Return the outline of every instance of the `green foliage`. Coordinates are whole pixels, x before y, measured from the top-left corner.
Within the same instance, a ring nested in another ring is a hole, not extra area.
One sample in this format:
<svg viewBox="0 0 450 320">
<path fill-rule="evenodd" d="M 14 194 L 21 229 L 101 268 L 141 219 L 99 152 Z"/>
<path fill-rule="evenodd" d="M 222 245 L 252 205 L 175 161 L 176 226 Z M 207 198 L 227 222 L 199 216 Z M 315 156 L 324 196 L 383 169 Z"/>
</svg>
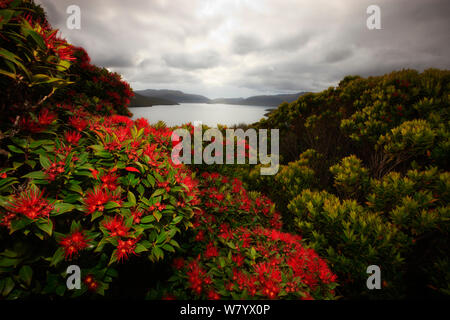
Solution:
<svg viewBox="0 0 450 320">
<path fill-rule="evenodd" d="M 330 167 L 330 171 L 334 176 L 334 185 L 339 193 L 343 196 L 347 198 L 354 198 L 358 199 L 364 194 L 367 189 L 369 185 L 369 173 L 367 169 L 362 166 L 362 161 L 356 157 L 357 156 L 352 155 L 341 160 L 340 163 Z"/>
<path fill-rule="evenodd" d="M 402 275 L 401 271 L 404 266 L 404 255 L 408 252 L 407 237 L 392 224 L 383 220 L 379 214 L 369 212 L 352 200 L 341 200 L 337 197 L 324 191 L 316 192 L 305 190 L 302 194 L 293 199 L 289 205 L 289 209 L 296 217 L 296 226 L 298 231 L 311 245 L 320 254 L 326 257 L 333 271 L 337 273 L 339 281 L 342 285 L 342 294 L 347 297 L 361 297 L 372 294 L 366 288 L 367 273 L 366 268 L 370 265 L 378 265 L 382 269 L 385 285 L 380 295 L 387 297 L 398 297 L 402 290 Z M 397 246 L 400 242 L 403 246 Z"/>
</svg>

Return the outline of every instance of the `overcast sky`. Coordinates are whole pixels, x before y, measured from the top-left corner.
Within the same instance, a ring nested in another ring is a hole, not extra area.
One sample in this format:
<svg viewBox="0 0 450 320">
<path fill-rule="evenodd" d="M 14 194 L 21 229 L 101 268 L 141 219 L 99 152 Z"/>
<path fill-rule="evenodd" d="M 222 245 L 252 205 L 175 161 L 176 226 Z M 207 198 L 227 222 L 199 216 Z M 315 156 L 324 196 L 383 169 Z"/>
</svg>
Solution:
<svg viewBox="0 0 450 320">
<path fill-rule="evenodd" d="M 431 67 L 450 69 L 450 0 L 216 0 L 37 0 L 46 10 L 52 25 L 70 42 L 87 50 L 95 64 L 106 67 L 123 75 L 135 90 L 151 88 L 177 89 L 190 93 L 199 93 L 211 98 L 232 97 L 305 91 L 319 91 L 335 85 L 347 74 L 376 75 L 404 68 L 425 69 Z M 70 30 L 66 27 L 67 7 L 74 4 L 81 8 L 81 30 Z M 381 30 L 368 30 L 366 8 L 374 3 L 381 8 Z"/>
</svg>

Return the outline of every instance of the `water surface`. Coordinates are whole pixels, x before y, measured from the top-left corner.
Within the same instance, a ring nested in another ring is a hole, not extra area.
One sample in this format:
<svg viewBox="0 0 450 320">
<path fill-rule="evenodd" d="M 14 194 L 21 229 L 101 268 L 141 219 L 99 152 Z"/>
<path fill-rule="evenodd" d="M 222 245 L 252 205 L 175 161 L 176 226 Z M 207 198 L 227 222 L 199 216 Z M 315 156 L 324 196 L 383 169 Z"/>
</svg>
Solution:
<svg viewBox="0 0 450 320">
<path fill-rule="evenodd" d="M 167 105 L 147 107 L 129 108 L 133 115 L 133 119 L 146 118 L 152 124 L 162 120 L 169 126 L 180 125 L 189 122 L 199 121 L 211 127 L 215 127 L 219 124 L 230 126 L 241 123 L 251 124 L 258 121 L 262 118 L 264 118 L 264 114 L 268 112 L 269 107 L 259 106 L 234 105 L 224 104 L 187 103 L 182 103 L 178 105 Z"/>
</svg>

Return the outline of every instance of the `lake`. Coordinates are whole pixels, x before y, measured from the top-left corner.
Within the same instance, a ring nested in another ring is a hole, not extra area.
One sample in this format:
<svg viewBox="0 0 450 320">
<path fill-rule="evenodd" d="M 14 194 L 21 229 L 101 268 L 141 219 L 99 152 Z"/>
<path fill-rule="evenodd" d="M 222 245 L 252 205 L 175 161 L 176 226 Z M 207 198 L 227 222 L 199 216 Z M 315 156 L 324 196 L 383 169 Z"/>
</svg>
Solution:
<svg viewBox="0 0 450 320">
<path fill-rule="evenodd" d="M 258 106 L 237 105 L 223 104 L 189 103 L 181 103 L 178 105 L 158 105 L 150 107 L 145 107 L 129 108 L 133 115 L 133 119 L 145 118 L 151 123 L 155 123 L 162 119 L 168 126 L 180 125 L 189 122 L 199 121 L 211 127 L 215 127 L 219 124 L 230 126 L 241 123 L 251 124 L 260 120 L 270 107 Z"/>
</svg>

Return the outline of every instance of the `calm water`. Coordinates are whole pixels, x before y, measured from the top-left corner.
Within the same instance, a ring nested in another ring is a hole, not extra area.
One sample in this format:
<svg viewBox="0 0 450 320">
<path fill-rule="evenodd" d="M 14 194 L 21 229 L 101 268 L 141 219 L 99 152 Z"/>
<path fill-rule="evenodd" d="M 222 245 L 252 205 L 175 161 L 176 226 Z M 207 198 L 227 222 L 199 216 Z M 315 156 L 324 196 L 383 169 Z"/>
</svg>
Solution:
<svg viewBox="0 0 450 320">
<path fill-rule="evenodd" d="M 179 105 L 168 105 L 147 107 L 129 108 L 133 115 L 133 119 L 145 118 L 151 123 L 155 123 L 160 120 L 164 121 L 169 126 L 179 125 L 189 122 L 199 121 L 211 127 L 215 127 L 218 123 L 229 126 L 236 124 L 243 123 L 250 124 L 259 121 L 264 115 L 269 107 L 257 106 L 234 105 L 222 104 L 186 103 L 182 103 Z"/>
</svg>

